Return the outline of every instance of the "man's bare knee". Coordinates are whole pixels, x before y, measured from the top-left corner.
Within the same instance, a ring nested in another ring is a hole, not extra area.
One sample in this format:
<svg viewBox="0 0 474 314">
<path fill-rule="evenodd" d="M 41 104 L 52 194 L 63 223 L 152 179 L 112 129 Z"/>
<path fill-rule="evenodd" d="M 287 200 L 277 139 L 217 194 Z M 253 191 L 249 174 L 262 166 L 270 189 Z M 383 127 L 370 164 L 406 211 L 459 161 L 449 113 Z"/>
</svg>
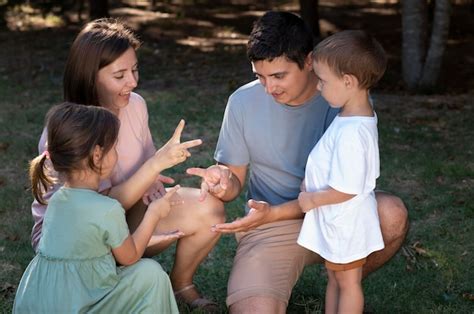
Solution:
<svg viewBox="0 0 474 314">
<path fill-rule="evenodd" d="M 383 237 L 386 242 L 390 242 L 396 239 L 404 238 L 408 230 L 408 212 L 403 202 L 399 197 L 383 192 L 377 192 L 378 211 Z"/>
<path fill-rule="evenodd" d="M 229 312 L 232 314 L 264 314 L 268 313 L 283 314 L 286 312 L 286 303 L 282 301 L 275 298 L 269 297 L 251 297 L 236 302 L 229 307 Z"/>
</svg>

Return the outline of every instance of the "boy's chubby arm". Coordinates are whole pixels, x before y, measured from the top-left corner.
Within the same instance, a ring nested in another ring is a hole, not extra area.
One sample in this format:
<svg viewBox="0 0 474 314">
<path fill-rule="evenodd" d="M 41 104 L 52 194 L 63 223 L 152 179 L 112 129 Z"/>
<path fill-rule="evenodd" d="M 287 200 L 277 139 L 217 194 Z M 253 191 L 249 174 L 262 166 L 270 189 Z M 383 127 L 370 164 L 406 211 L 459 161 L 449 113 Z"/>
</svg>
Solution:
<svg viewBox="0 0 474 314">
<path fill-rule="evenodd" d="M 300 207 L 302 212 L 306 213 L 312 209 L 325 205 L 338 204 L 346 201 L 356 196 L 352 194 L 347 194 L 334 189 L 330 187 L 328 187 L 325 189 L 314 192 L 301 192 L 298 197 L 298 203 Z"/>
</svg>

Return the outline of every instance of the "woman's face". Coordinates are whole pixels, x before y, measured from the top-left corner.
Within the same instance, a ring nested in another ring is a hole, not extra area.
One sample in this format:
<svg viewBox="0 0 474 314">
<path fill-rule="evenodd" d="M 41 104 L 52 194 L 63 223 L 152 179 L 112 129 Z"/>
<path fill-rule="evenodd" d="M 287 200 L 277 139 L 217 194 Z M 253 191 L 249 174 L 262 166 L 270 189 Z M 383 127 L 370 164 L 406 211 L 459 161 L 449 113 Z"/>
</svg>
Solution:
<svg viewBox="0 0 474 314">
<path fill-rule="evenodd" d="M 120 109 L 128 105 L 130 97 L 130 93 L 136 88 L 138 81 L 138 67 L 136 54 L 134 48 L 130 48 L 113 62 L 98 71 L 96 81 L 96 86 L 100 105 L 110 110 L 116 114 L 118 114 Z"/>
</svg>

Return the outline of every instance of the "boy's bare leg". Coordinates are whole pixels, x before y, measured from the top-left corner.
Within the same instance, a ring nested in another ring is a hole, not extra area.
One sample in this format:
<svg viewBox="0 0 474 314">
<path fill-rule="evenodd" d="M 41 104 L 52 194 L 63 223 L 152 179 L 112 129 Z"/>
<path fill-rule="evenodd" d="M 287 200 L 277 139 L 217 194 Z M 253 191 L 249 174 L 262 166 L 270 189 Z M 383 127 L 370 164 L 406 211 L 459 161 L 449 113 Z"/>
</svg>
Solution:
<svg viewBox="0 0 474 314">
<path fill-rule="evenodd" d="M 367 258 L 367 262 L 363 267 L 363 279 L 365 277 L 379 268 L 392 258 L 400 248 L 406 236 L 408 229 L 408 213 L 406 208 L 401 199 L 388 193 L 379 191 L 375 193 L 378 205 L 378 213 L 380 221 L 382 234 L 384 239 L 385 247 L 383 250 L 372 253 Z"/>
<path fill-rule="evenodd" d="M 182 188 L 176 193 L 184 203 L 173 207 L 169 215 L 159 222 L 156 231 L 157 234 L 177 230 L 184 232 L 184 236 L 178 240 L 174 264 L 170 276 L 174 291 L 179 290 L 193 283 L 193 277 L 198 267 L 216 244 L 220 237 L 220 233 L 215 233 L 211 231 L 211 226 L 225 221 L 224 203 L 210 195 L 202 202 L 198 201 L 200 190 L 189 188 Z M 139 208 L 133 208 L 127 216 L 127 220 L 131 229 L 137 227 L 143 216 L 144 212 L 144 205 Z M 154 256 L 161 252 L 170 246 L 175 241 L 171 241 L 161 242 L 148 247 L 145 253 L 146 256 Z M 194 289 L 190 289 L 185 291 L 182 296 L 185 299 L 191 301 L 199 297 L 199 293 Z"/>
<path fill-rule="evenodd" d="M 339 291 L 338 303 L 337 308 L 338 313 L 353 313 L 358 314 L 363 312 L 364 304 L 364 299 L 362 287 L 361 283 L 362 277 L 362 267 L 352 269 L 343 271 L 338 271 L 334 272 L 334 276 L 336 280 Z"/>
<path fill-rule="evenodd" d="M 328 278 L 328 282 L 326 290 L 325 301 L 325 313 L 328 314 L 335 314 L 339 311 L 338 310 L 339 290 L 334 272 L 334 271 L 327 269 Z"/>
</svg>

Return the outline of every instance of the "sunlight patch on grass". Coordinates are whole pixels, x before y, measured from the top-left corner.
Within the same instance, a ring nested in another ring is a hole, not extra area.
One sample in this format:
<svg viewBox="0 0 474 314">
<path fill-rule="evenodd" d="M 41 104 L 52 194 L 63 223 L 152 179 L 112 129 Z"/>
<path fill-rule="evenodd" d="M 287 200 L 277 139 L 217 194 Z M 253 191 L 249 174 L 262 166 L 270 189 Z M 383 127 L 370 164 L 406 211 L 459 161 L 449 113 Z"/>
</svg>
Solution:
<svg viewBox="0 0 474 314">
<path fill-rule="evenodd" d="M 29 5 L 25 4 L 23 5 L 17 5 L 13 7 L 6 12 L 5 19 L 7 23 L 7 27 L 12 31 L 22 31 L 35 30 L 47 28 L 55 28 L 59 27 L 64 26 L 64 22 L 61 17 L 52 13 L 42 14 L 40 10 L 32 7 Z"/>
</svg>

